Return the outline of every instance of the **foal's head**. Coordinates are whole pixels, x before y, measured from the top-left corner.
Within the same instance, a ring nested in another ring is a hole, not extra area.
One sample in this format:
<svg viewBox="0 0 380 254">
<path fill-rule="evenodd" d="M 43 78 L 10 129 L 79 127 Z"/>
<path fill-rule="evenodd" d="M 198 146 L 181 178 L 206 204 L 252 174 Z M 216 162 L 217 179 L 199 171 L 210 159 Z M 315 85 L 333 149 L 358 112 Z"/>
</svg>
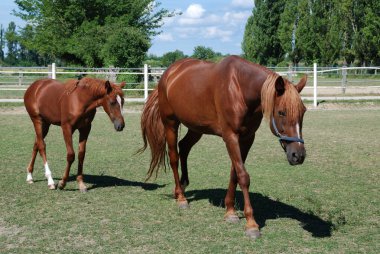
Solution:
<svg viewBox="0 0 380 254">
<path fill-rule="evenodd" d="M 263 86 L 262 91 L 262 105 L 264 117 L 269 120 L 272 133 L 278 137 L 281 145 L 286 153 L 288 161 L 292 165 L 302 164 L 305 158 L 306 153 L 302 136 L 302 127 L 303 117 L 306 110 L 299 94 L 305 86 L 307 80 L 306 76 L 302 78 L 298 84 L 294 86 L 291 82 L 272 72 L 268 77 Z"/>
<path fill-rule="evenodd" d="M 102 101 L 102 105 L 105 111 L 108 115 L 113 123 L 116 130 L 117 131 L 122 131 L 125 125 L 123 116 L 124 94 L 122 90 L 126 82 L 122 82 L 119 86 L 114 84 L 112 84 L 108 81 L 105 81 L 105 88 L 106 92 L 103 97 Z"/>
</svg>

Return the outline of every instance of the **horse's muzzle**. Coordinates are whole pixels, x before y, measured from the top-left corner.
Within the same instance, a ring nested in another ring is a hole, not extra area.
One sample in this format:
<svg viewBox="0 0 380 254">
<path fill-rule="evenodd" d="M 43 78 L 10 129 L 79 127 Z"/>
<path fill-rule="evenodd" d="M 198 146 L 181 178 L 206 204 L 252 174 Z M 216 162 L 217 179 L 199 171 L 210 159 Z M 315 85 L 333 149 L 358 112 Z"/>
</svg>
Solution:
<svg viewBox="0 0 380 254">
<path fill-rule="evenodd" d="M 114 127 L 116 131 L 121 131 L 123 130 L 125 126 L 124 122 L 117 120 L 115 120 L 114 123 Z"/>
<path fill-rule="evenodd" d="M 303 145 L 304 144 L 299 144 L 298 142 L 294 142 L 286 146 L 286 152 L 288 161 L 290 165 L 299 165 L 303 163 L 305 159 L 306 155 L 306 151 Z"/>
</svg>

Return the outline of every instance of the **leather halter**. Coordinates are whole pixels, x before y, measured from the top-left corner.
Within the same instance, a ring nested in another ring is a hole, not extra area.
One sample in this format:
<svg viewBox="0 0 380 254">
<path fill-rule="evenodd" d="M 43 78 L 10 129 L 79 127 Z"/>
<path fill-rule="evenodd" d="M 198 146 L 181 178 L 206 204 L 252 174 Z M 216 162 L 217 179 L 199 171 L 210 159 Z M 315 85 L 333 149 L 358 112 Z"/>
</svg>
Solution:
<svg viewBox="0 0 380 254">
<path fill-rule="evenodd" d="M 299 142 L 303 144 L 304 144 L 304 140 L 300 138 L 296 137 L 289 137 L 285 135 L 280 134 L 276 125 L 273 115 L 272 114 L 271 120 L 272 118 L 272 125 L 275 132 L 275 134 L 279 139 L 280 144 L 282 148 L 286 151 L 286 148 L 282 141 L 289 142 Z"/>
</svg>

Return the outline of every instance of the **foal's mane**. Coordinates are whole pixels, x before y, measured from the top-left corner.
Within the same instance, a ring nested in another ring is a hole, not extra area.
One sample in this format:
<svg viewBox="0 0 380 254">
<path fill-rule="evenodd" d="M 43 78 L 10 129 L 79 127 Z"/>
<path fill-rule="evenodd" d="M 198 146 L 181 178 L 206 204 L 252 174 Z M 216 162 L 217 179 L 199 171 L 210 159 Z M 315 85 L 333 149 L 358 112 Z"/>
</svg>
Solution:
<svg viewBox="0 0 380 254">
<path fill-rule="evenodd" d="M 89 93 L 93 94 L 95 96 L 103 96 L 106 91 L 104 85 L 106 81 L 104 80 L 91 78 L 89 77 L 85 77 L 79 80 L 71 80 L 67 81 L 66 86 L 66 90 L 68 94 L 72 92 L 77 88 L 80 87 L 85 88 L 87 89 Z"/>
<path fill-rule="evenodd" d="M 282 110 L 286 111 L 286 116 L 288 121 L 292 123 L 298 122 L 301 115 L 304 110 L 304 106 L 302 102 L 301 98 L 298 92 L 292 83 L 283 78 L 285 86 L 285 90 L 283 94 L 279 96 L 276 90 L 275 85 L 278 78 L 282 78 L 276 73 L 272 71 L 267 77 L 263 85 L 261 93 L 261 103 L 262 107 L 263 115 L 265 119 L 269 120 L 274 112 L 276 105 L 276 100 L 278 100 L 278 104 L 277 107 Z"/>
</svg>

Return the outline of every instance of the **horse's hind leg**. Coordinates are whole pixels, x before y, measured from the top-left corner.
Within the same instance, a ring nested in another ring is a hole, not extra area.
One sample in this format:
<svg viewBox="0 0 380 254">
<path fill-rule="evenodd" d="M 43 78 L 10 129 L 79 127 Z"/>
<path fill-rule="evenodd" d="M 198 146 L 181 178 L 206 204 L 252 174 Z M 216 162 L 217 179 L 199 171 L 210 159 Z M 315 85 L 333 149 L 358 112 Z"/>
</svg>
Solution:
<svg viewBox="0 0 380 254">
<path fill-rule="evenodd" d="M 31 183 L 33 182 L 32 175 L 34 167 L 35 159 L 36 159 L 37 151 L 38 150 L 43 160 L 45 171 L 45 177 L 46 177 L 48 181 L 48 185 L 49 189 L 55 189 L 55 185 L 54 181 L 52 177 L 51 171 L 48 165 L 46 154 L 46 145 L 44 141 L 44 139 L 46 136 L 49 130 L 50 124 L 45 122 L 41 119 L 33 119 L 34 129 L 35 127 L 36 138 L 33 149 L 32 153 L 32 157 L 27 169 L 28 173 L 27 176 L 27 180 L 30 184 Z"/>
<path fill-rule="evenodd" d="M 87 188 L 83 180 L 83 166 L 85 155 L 86 149 L 86 145 L 87 139 L 91 129 L 91 125 L 89 125 L 89 126 L 85 128 L 79 129 L 80 135 L 79 140 L 78 159 L 78 166 L 77 181 L 79 186 L 79 190 L 82 192 L 87 192 Z"/>
<path fill-rule="evenodd" d="M 66 144 L 67 156 L 67 162 L 65 170 L 61 180 L 59 181 L 58 186 L 59 189 L 63 189 L 66 185 L 69 175 L 71 166 L 75 159 L 75 153 L 73 148 L 72 137 L 72 126 L 68 125 L 63 125 L 61 126 L 63 133 L 64 139 Z"/>
<path fill-rule="evenodd" d="M 175 182 L 175 186 L 174 195 L 180 208 L 186 208 L 188 207 L 188 203 L 184 195 L 183 189 L 182 189 L 180 184 L 178 171 L 179 161 L 179 156 L 177 147 L 178 129 L 179 124 L 177 121 L 171 120 L 166 120 L 164 124 L 165 128 L 166 139 L 168 147 L 168 152 L 170 163 L 170 165 L 172 169 Z"/>
<path fill-rule="evenodd" d="M 188 173 L 187 160 L 189 153 L 191 149 L 200 139 L 202 135 L 202 134 L 192 131 L 191 132 L 190 128 L 182 140 L 178 143 L 180 160 L 181 166 L 181 173 L 182 171 L 180 182 L 183 191 L 185 191 L 185 189 L 189 184 Z"/>
<path fill-rule="evenodd" d="M 29 163 L 27 167 L 27 180 L 26 178 L 27 183 L 31 184 L 33 183 L 33 179 L 32 175 L 34 170 L 34 166 L 36 157 L 38 151 L 37 140 L 35 140 L 33 147 L 32 153 L 32 157 L 30 162 Z"/>
</svg>

